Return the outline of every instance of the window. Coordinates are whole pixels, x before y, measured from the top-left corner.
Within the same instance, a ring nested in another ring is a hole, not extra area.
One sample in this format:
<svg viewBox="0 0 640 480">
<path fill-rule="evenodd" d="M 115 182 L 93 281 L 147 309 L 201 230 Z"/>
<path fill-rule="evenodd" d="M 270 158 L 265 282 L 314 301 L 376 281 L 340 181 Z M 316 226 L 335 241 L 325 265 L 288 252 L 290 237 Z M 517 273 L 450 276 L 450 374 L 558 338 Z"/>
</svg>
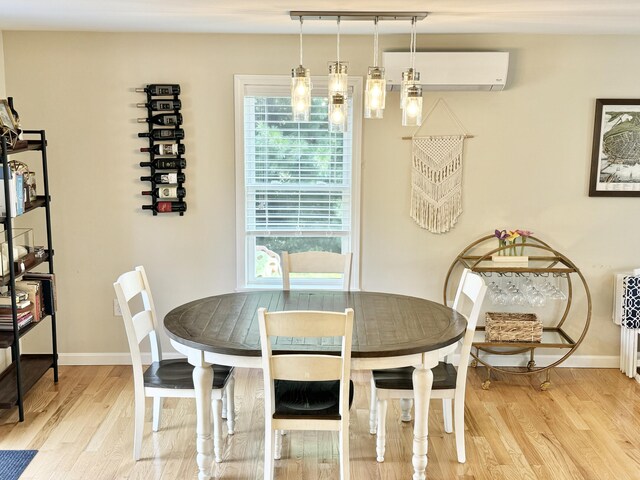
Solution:
<svg viewBox="0 0 640 480">
<path fill-rule="evenodd" d="M 361 78 L 351 79 L 348 130 L 345 134 L 329 133 L 328 128 L 326 86 L 321 79 L 314 79 L 310 122 L 296 122 L 292 120 L 288 77 L 236 75 L 235 81 L 236 135 L 236 183 L 238 289 L 265 286 L 276 287 L 281 285 L 280 255 L 282 251 L 295 252 L 312 250 L 353 253 L 352 288 L 357 288 L 359 205 Z M 315 275 L 292 279 L 292 285 L 323 288 L 340 287 L 340 276 Z"/>
</svg>

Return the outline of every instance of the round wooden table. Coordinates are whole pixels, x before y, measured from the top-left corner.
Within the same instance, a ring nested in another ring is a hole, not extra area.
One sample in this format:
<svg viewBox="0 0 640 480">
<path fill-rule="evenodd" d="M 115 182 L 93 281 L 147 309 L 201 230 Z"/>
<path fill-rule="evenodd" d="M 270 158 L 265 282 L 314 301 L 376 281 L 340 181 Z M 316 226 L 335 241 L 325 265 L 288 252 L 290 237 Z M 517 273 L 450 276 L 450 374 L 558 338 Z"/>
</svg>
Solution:
<svg viewBox="0 0 640 480">
<path fill-rule="evenodd" d="M 352 348 L 352 370 L 366 370 L 412 366 L 416 367 L 413 375 L 415 412 L 413 454 L 414 480 L 424 480 L 427 463 L 428 427 L 429 403 L 433 378 L 431 370 L 442 357 L 454 351 L 458 340 L 463 337 L 466 329 L 466 319 L 454 310 L 428 300 L 387 293 L 295 290 L 288 292 L 279 290 L 231 293 L 196 300 L 176 308 L 165 316 L 164 325 L 174 347 L 186 356 L 195 369 L 193 375 L 196 394 L 197 424 L 197 460 L 200 480 L 209 479 L 213 456 L 213 444 L 211 436 L 211 400 L 212 364 L 257 368 L 261 368 L 261 355 L 257 317 L 257 309 L 263 307 L 270 311 L 293 310 L 313 310 L 342 312 L 347 307 L 354 308 L 354 326 Z M 274 344 L 274 353 L 323 352 L 338 350 L 338 345 L 324 339 L 316 344 L 300 344 L 289 338 L 278 338 Z M 213 439 L 217 444 L 221 439 Z"/>
</svg>

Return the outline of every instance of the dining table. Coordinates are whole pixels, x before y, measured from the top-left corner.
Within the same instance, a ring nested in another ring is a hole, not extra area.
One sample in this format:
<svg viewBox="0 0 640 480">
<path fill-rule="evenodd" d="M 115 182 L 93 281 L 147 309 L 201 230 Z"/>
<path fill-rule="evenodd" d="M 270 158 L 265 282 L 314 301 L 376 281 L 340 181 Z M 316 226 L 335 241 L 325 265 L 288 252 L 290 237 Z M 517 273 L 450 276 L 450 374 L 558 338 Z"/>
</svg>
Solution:
<svg viewBox="0 0 640 480">
<path fill-rule="evenodd" d="M 463 315 L 448 307 L 430 300 L 397 294 L 362 291 L 296 290 L 243 291 L 201 298 L 174 308 L 164 317 L 164 326 L 173 347 L 185 356 L 194 367 L 193 377 L 196 400 L 196 457 L 199 480 L 209 480 L 215 452 L 222 440 L 211 436 L 211 388 L 214 364 L 250 368 L 262 368 L 257 309 L 263 307 L 270 311 L 284 311 L 301 310 L 342 312 L 347 308 L 354 309 L 354 321 L 351 357 L 351 370 L 368 370 L 414 366 L 413 381 L 414 393 L 413 480 L 426 479 L 428 436 L 428 416 L 433 378 L 432 370 L 444 356 L 453 352 L 458 342 L 465 334 L 467 323 Z M 339 352 L 340 339 L 324 338 L 314 340 L 279 337 L 273 340 L 273 354 L 316 353 Z M 375 462 L 375 451 L 371 458 Z"/>
</svg>

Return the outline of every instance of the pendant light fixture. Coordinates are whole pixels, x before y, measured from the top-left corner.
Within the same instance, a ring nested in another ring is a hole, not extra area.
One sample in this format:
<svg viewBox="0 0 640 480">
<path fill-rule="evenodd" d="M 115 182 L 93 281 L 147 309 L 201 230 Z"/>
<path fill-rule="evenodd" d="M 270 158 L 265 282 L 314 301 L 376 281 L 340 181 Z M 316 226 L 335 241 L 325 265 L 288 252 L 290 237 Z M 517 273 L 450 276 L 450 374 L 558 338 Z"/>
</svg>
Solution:
<svg viewBox="0 0 640 480">
<path fill-rule="evenodd" d="M 303 56 L 302 33 L 303 20 L 300 16 L 300 37 L 299 41 L 300 59 L 300 65 L 296 68 L 292 69 L 291 96 L 291 100 L 293 120 L 297 122 L 305 122 L 309 121 L 311 102 L 311 92 L 312 86 L 310 74 L 310 70 L 303 67 Z"/>
<path fill-rule="evenodd" d="M 419 78 L 419 73 L 415 71 L 416 32 L 416 19 L 412 17 L 411 44 L 411 66 L 407 72 L 406 91 L 403 74 L 403 83 L 401 92 L 404 92 L 404 103 L 401 96 L 401 105 L 403 109 L 402 122 L 402 126 L 420 126 L 422 123 L 422 88 L 418 82 Z"/>
<path fill-rule="evenodd" d="M 383 118 L 383 114 L 385 106 L 386 92 L 386 84 L 384 68 L 378 66 L 378 60 L 379 56 L 378 49 L 378 17 L 374 18 L 374 59 L 373 66 L 368 68 L 368 72 L 365 90 L 365 97 L 364 118 L 379 119 Z"/>
<path fill-rule="evenodd" d="M 378 22 L 382 20 L 394 21 L 411 20 L 411 67 L 402 72 L 401 94 L 402 122 L 404 126 L 420 125 L 422 121 L 422 88 L 420 84 L 420 73 L 415 71 L 416 29 L 416 21 L 427 18 L 428 12 L 403 12 L 385 11 L 357 12 L 343 11 L 290 11 L 291 19 L 300 20 L 300 66 L 293 70 L 291 92 L 294 121 L 308 121 L 311 101 L 311 82 L 309 70 L 302 66 L 302 19 L 319 20 L 337 20 L 337 60 L 328 63 L 328 120 L 330 132 L 345 132 L 347 128 L 349 98 L 347 63 L 340 61 L 340 28 L 341 20 L 374 21 L 374 57 L 373 66 L 368 68 L 365 92 L 364 118 L 378 119 L 383 117 L 386 97 L 385 69 L 378 66 L 379 51 L 378 46 Z"/>
<path fill-rule="evenodd" d="M 340 61 L 340 15 L 337 18 L 337 61 L 329 63 L 328 90 L 329 105 L 328 108 L 329 130 L 336 133 L 345 132 L 347 124 L 347 109 L 348 105 L 347 98 L 348 81 L 347 64 Z"/>
</svg>

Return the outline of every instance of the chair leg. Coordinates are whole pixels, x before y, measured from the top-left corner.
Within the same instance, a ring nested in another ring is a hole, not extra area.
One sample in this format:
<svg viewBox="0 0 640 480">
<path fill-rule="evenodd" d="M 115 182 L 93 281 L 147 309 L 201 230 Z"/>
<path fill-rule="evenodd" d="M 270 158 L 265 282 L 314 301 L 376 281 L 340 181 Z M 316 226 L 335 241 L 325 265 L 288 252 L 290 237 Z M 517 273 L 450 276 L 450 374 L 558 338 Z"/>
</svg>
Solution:
<svg viewBox="0 0 640 480">
<path fill-rule="evenodd" d="M 153 431 L 156 432 L 159 430 L 162 410 L 162 406 L 163 398 L 161 397 L 153 397 Z"/>
<path fill-rule="evenodd" d="M 384 462 L 384 456 L 386 445 L 386 420 L 387 404 L 387 400 L 383 399 L 378 399 L 377 404 L 377 437 L 376 444 L 377 462 Z"/>
<path fill-rule="evenodd" d="M 275 434 L 274 456 L 272 457 L 276 460 L 277 460 L 281 459 L 282 453 L 282 433 L 284 433 L 280 430 L 276 430 L 274 436 Z"/>
<path fill-rule="evenodd" d="M 349 430 L 349 426 L 347 422 L 347 425 L 343 425 L 339 432 L 340 437 L 339 440 L 340 469 L 340 476 L 341 480 L 350 480 L 350 467 Z"/>
<path fill-rule="evenodd" d="M 374 435 L 376 433 L 377 407 L 376 409 L 377 403 L 377 394 L 375 384 L 373 377 L 371 377 L 370 400 L 370 407 L 369 422 L 370 434 Z"/>
<path fill-rule="evenodd" d="M 264 457 L 264 480 L 273 480 L 274 476 L 274 461 L 273 457 L 275 448 L 275 433 L 272 429 L 271 421 L 267 418 L 265 421 L 265 434 Z"/>
<path fill-rule="evenodd" d="M 411 411 L 413 404 L 413 399 L 408 398 L 400 399 L 401 413 L 401 421 L 406 422 L 410 422 L 412 419 Z"/>
<path fill-rule="evenodd" d="M 212 399 L 212 415 L 213 431 L 214 453 L 214 458 L 216 463 L 220 463 L 222 460 L 221 452 L 222 454 L 222 422 L 221 417 L 222 399 Z"/>
<path fill-rule="evenodd" d="M 227 409 L 226 414 L 227 426 L 229 435 L 233 435 L 235 430 L 235 408 L 234 395 L 235 379 L 233 375 L 227 383 L 227 386 L 223 398 L 226 402 Z M 224 402 L 223 405 L 224 408 Z"/>
<path fill-rule="evenodd" d="M 145 406 L 145 396 L 136 394 L 134 396 L 135 407 L 134 418 L 134 434 L 133 457 L 135 461 L 140 459 L 144 426 Z"/>
<path fill-rule="evenodd" d="M 464 391 L 460 394 L 456 390 L 454 409 L 454 415 L 456 447 L 458 460 L 459 463 L 466 463 L 465 441 L 464 420 Z"/>
<path fill-rule="evenodd" d="M 443 411 L 444 429 L 446 433 L 453 433 L 452 416 L 452 400 L 449 398 L 442 398 L 443 407 Z"/>
</svg>

